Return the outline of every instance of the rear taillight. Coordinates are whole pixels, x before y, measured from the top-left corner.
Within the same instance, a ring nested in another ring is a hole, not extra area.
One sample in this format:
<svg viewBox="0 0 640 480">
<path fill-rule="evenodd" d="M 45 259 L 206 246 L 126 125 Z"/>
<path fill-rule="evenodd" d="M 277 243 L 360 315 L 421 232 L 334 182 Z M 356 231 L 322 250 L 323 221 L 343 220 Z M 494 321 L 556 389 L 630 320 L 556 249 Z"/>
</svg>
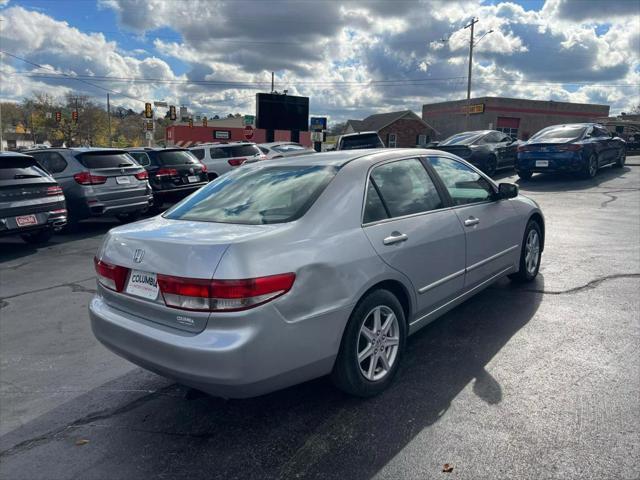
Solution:
<svg viewBox="0 0 640 480">
<path fill-rule="evenodd" d="M 176 169 L 170 168 L 160 168 L 156 173 L 156 177 L 165 176 L 174 176 L 178 175 L 178 171 Z"/>
<path fill-rule="evenodd" d="M 94 257 L 94 263 L 98 281 L 105 287 L 118 292 L 123 291 L 129 268 L 110 264 Z"/>
<path fill-rule="evenodd" d="M 148 178 L 148 173 L 145 169 L 145 171 L 137 173 L 135 175 L 136 178 L 141 181 L 149 179 Z"/>
<path fill-rule="evenodd" d="M 105 176 L 93 175 L 86 171 L 74 174 L 74 180 L 78 183 L 82 185 L 95 185 L 102 184 L 106 183 L 107 179 Z"/>
<path fill-rule="evenodd" d="M 294 283 L 295 277 L 294 273 L 281 274 L 250 279 L 234 280 L 214 280 L 192 279 L 158 274 L 157 278 L 166 306 L 187 310 L 206 311 L 236 311 L 249 309 L 261 305 L 278 297 L 289 291 Z"/>
<path fill-rule="evenodd" d="M 524 152 L 531 151 L 532 149 L 531 147 L 527 146 L 518 146 L 517 148 L 517 152 Z"/>
<path fill-rule="evenodd" d="M 239 166 L 243 164 L 247 159 L 246 157 L 240 157 L 242 158 L 237 158 L 229 159 L 228 162 L 231 166 Z"/>
<path fill-rule="evenodd" d="M 55 210 L 51 210 L 50 213 L 49 211 L 50 215 L 59 215 L 63 214 L 66 215 L 67 211 L 66 209 L 57 209 Z"/>
<path fill-rule="evenodd" d="M 46 191 L 47 195 L 62 195 L 63 193 L 62 189 L 61 187 L 56 185 L 57 186 L 49 186 Z"/>
<path fill-rule="evenodd" d="M 202 169 L 201 172 L 203 173 L 207 173 L 208 170 L 205 164 L 201 164 Z"/>
</svg>

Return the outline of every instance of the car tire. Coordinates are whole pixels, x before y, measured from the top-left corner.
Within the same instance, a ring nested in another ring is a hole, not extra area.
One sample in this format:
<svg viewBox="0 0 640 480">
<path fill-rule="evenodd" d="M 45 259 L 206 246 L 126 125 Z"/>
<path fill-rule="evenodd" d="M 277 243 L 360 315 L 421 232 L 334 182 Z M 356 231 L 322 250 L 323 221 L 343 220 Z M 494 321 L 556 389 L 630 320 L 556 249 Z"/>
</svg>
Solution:
<svg viewBox="0 0 640 480">
<path fill-rule="evenodd" d="M 530 171 L 517 171 L 518 175 L 521 180 L 529 180 L 532 178 L 532 174 L 534 174 Z"/>
<path fill-rule="evenodd" d="M 483 170 L 484 172 L 487 176 L 491 177 L 496 173 L 497 169 L 497 157 L 494 155 L 489 155 L 485 161 Z"/>
<path fill-rule="evenodd" d="M 370 293 L 361 300 L 351 314 L 343 335 L 339 352 L 331 376 L 332 381 L 338 388 L 351 395 L 362 397 L 373 397 L 385 390 L 391 383 L 398 370 L 406 344 L 407 327 L 404 311 L 397 297 L 387 290 L 381 289 Z M 359 355 L 365 354 L 359 362 Z M 386 321 L 390 322 L 385 331 Z M 380 313 L 376 321 L 376 311 Z M 390 318 L 391 313 L 394 317 Z"/>
<path fill-rule="evenodd" d="M 598 171 L 598 160 L 596 154 L 591 154 L 585 166 L 583 173 L 583 177 L 587 179 L 591 179 L 595 177 Z"/>
<path fill-rule="evenodd" d="M 539 271 L 541 261 L 542 247 L 542 234 L 540 225 L 534 220 L 530 220 L 525 230 L 523 238 L 519 263 L 519 271 L 509 275 L 509 278 L 515 282 L 524 283 L 533 281 L 536 277 Z M 532 259 L 528 254 L 535 254 L 535 265 Z"/>
<path fill-rule="evenodd" d="M 615 164 L 614 163 L 614 168 L 623 168 L 626 162 L 626 149 L 623 147 L 621 150 L 617 160 Z"/>
<path fill-rule="evenodd" d="M 21 237 L 26 243 L 33 244 L 40 244 L 47 243 L 52 237 L 54 232 L 52 228 L 45 229 L 30 233 L 22 234 Z"/>
<path fill-rule="evenodd" d="M 139 219 L 142 213 L 142 212 L 138 211 L 136 212 L 126 213 L 122 213 L 115 216 L 121 223 L 128 223 L 133 222 Z"/>
<path fill-rule="evenodd" d="M 215 173 L 208 173 L 207 176 L 209 182 L 214 180 L 219 176 Z"/>
</svg>

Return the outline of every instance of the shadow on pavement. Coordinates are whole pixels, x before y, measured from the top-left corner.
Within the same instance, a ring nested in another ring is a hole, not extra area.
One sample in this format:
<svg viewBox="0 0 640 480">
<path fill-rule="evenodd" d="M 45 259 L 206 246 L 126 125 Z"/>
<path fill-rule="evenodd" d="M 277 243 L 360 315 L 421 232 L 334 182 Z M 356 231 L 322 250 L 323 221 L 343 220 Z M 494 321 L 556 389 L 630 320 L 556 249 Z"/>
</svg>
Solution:
<svg viewBox="0 0 640 480">
<path fill-rule="evenodd" d="M 531 179 L 527 180 L 518 179 L 516 182 L 523 191 L 537 192 L 572 191 L 577 191 L 586 190 L 598 186 L 602 183 L 623 176 L 630 171 L 630 167 L 626 166 L 622 168 L 605 167 L 598 171 L 597 175 L 592 179 L 585 179 L 576 174 L 548 173 L 535 173 Z"/>
<path fill-rule="evenodd" d="M 70 478 L 131 478 L 324 478 L 369 479 L 405 448 L 419 433 L 433 425 L 446 413 L 454 399 L 468 385 L 487 406 L 501 403 L 505 393 L 485 367 L 510 339 L 534 317 L 543 296 L 505 280 L 484 291 L 411 337 L 401 370 L 390 390 L 375 398 L 366 400 L 348 397 L 333 388 L 325 377 L 261 397 L 243 400 L 224 400 L 201 395 L 185 395 L 186 389 L 160 379 L 139 369 L 75 399 L 4 436 L 0 441 L 1 474 L 8 478 Z M 108 394 L 119 389 L 130 388 L 154 391 L 160 381 L 164 388 L 149 394 Z M 84 437 L 91 442 L 79 449 L 74 442 Z M 534 289 L 542 291 L 544 279 L 540 275 Z M 447 459 L 432 459 L 439 464 L 446 463 Z"/>
</svg>

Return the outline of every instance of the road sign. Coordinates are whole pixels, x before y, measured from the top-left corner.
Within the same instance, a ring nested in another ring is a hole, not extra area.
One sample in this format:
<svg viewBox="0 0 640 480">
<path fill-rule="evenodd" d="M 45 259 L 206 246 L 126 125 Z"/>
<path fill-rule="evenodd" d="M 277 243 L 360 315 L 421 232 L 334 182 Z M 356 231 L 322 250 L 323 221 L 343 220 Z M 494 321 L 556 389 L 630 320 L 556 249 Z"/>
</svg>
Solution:
<svg viewBox="0 0 640 480">
<path fill-rule="evenodd" d="M 146 141 L 147 140 L 152 140 L 153 138 L 153 132 L 149 131 L 148 130 L 145 134 Z"/>
<path fill-rule="evenodd" d="M 51 119 L 52 117 L 52 113 L 50 112 L 46 112 L 45 115 L 47 119 Z"/>
<path fill-rule="evenodd" d="M 310 120 L 310 124 L 311 130 L 326 130 L 327 126 L 327 118 L 325 117 L 311 117 Z"/>
<path fill-rule="evenodd" d="M 255 116 L 253 115 L 244 115 L 243 120 L 243 125 L 253 125 L 255 122 Z"/>
<path fill-rule="evenodd" d="M 323 132 L 319 131 L 315 131 L 311 132 L 311 141 L 316 142 L 322 142 L 323 140 Z"/>
<path fill-rule="evenodd" d="M 247 124 L 244 128 L 244 136 L 247 140 L 252 139 L 254 134 L 254 130 L 252 126 L 248 125 Z"/>
</svg>

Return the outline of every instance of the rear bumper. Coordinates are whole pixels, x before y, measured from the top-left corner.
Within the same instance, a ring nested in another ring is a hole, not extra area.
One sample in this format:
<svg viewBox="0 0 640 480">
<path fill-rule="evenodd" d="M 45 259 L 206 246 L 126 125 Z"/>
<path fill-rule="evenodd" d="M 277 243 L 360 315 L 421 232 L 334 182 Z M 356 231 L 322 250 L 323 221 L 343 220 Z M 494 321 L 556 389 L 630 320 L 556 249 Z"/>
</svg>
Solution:
<svg viewBox="0 0 640 480">
<path fill-rule="evenodd" d="M 65 226 L 67 222 L 67 212 L 63 201 L 58 204 L 53 205 L 46 211 L 30 213 L 25 213 L 35 215 L 38 221 L 37 225 L 22 227 L 18 226 L 16 220 L 16 216 L 4 216 L 0 212 L 0 236 L 15 235 L 34 232 L 47 229 L 59 230 Z"/>
<path fill-rule="evenodd" d="M 296 322 L 287 322 L 273 305 L 268 304 L 249 311 L 224 314 L 221 318 L 210 318 L 207 326 L 202 332 L 195 334 L 157 324 L 112 307 L 98 294 L 90 301 L 89 310 L 92 329 L 97 339 L 115 353 L 148 370 L 211 394 L 225 397 L 242 398 L 260 395 L 327 374 L 333 367 L 343 329 L 349 314 L 346 308 Z M 177 314 L 184 313 L 176 309 Z"/>
<path fill-rule="evenodd" d="M 586 168 L 586 163 L 581 154 L 572 152 L 571 154 L 547 155 L 546 156 L 538 154 L 531 155 L 519 154 L 516 164 L 516 169 L 519 173 L 523 171 L 530 172 L 551 172 L 574 173 L 582 171 Z M 549 166 L 540 166 L 535 164 L 540 161 L 547 161 Z"/>
<path fill-rule="evenodd" d="M 73 201 L 69 201 L 69 208 L 72 215 L 78 219 L 93 217 L 115 215 L 122 213 L 129 213 L 143 211 L 147 210 L 153 203 L 153 194 L 144 194 L 146 195 L 113 200 L 103 201 L 93 198 L 83 198 Z"/>
<path fill-rule="evenodd" d="M 153 194 L 154 198 L 163 199 L 176 199 L 183 198 L 187 196 L 206 185 L 207 185 L 207 182 L 202 182 L 200 183 L 192 184 L 183 186 L 179 186 L 167 188 L 153 188 Z"/>
</svg>

